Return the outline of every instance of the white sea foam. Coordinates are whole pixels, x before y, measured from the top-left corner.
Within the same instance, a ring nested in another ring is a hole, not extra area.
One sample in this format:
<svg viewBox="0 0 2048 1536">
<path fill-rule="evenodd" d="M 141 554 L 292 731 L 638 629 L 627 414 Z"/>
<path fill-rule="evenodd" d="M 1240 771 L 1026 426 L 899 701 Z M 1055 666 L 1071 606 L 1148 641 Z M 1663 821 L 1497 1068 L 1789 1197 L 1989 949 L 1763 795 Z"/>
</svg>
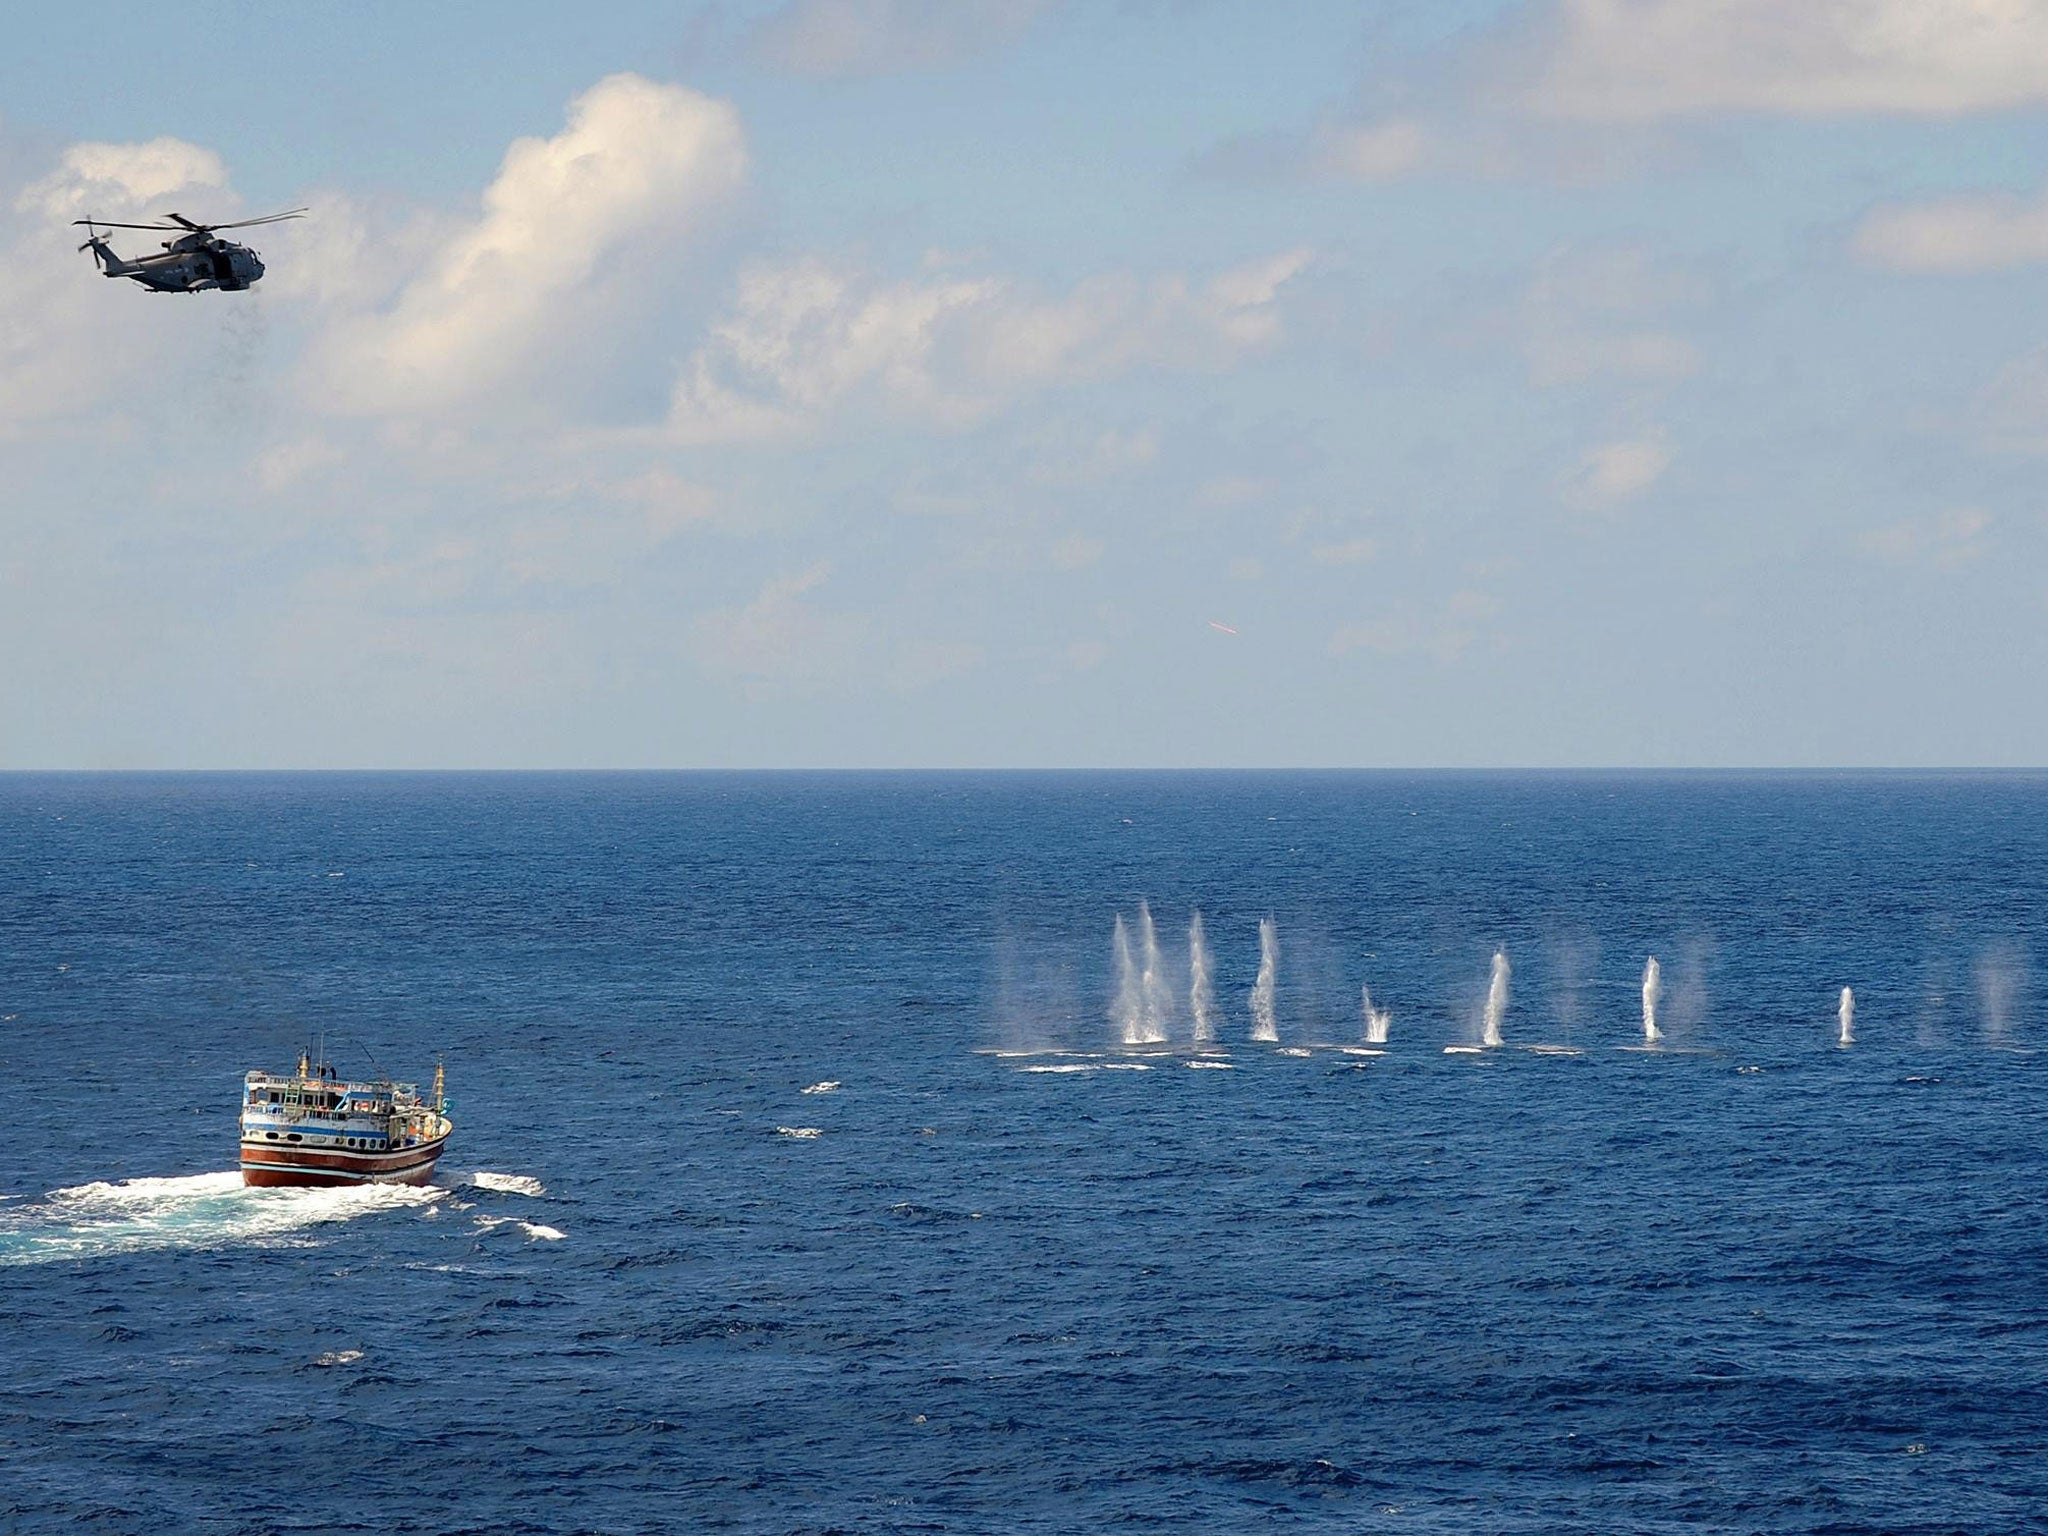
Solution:
<svg viewBox="0 0 2048 1536">
<path fill-rule="evenodd" d="M 1024 1073 L 1039 1074 L 1065 1074 L 1094 1072 L 1101 1069 L 1097 1063 L 1070 1063 L 1025 1066 L 1017 1070 Z"/>
<path fill-rule="evenodd" d="M 1314 1054 L 1310 1049 L 1299 1047 L 1280 1047 L 1273 1053 L 1277 1055 L 1301 1058 L 1310 1058 Z"/>
<path fill-rule="evenodd" d="M 0 1218 L 0 1265 L 35 1263 L 155 1249 L 206 1249 L 241 1243 L 283 1244 L 305 1229 L 379 1213 L 431 1205 L 446 1193 L 433 1187 L 375 1184 L 336 1188 L 256 1188 L 244 1186 L 239 1170 L 189 1176 L 92 1183 L 55 1190 L 39 1201 L 10 1206 Z"/>
<path fill-rule="evenodd" d="M 777 1126 L 776 1131 L 777 1135 L 797 1139 L 814 1139 L 823 1135 L 822 1128 L 806 1126 L 791 1127 L 787 1126 Z"/>
<path fill-rule="evenodd" d="M 544 1224 L 528 1222 L 514 1218 L 491 1216 L 480 1216 L 474 1219 L 479 1228 L 487 1233 L 504 1226 L 515 1226 L 530 1240 L 561 1241 L 566 1235 L 558 1229 Z"/>
<path fill-rule="evenodd" d="M 832 1093 L 842 1087 L 839 1080 L 824 1080 L 801 1089 L 804 1095 L 816 1095 Z"/>
<path fill-rule="evenodd" d="M 341 1365 L 351 1364 L 362 1359 L 364 1351 L 358 1349 L 343 1350 L 326 1352 L 310 1363 L 316 1367 L 329 1368 Z"/>
<path fill-rule="evenodd" d="M 1191 1069 L 1224 1070 L 1235 1070 L 1234 1064 L 1226 1061 L 1208 1060 L 1199 1060 L 1189 1060 L 1184 1064 Z"/>
<path fill-rule="evenodd" d="M 548 1193 L 540 1180 L 527 1176 L 486 1171 L 478 1171 L 468 1175 L 467 1182 L 477 1187 L 495 1192 L 517 1194 L 537 1198 L 543 1197 Z"/>
</svg>

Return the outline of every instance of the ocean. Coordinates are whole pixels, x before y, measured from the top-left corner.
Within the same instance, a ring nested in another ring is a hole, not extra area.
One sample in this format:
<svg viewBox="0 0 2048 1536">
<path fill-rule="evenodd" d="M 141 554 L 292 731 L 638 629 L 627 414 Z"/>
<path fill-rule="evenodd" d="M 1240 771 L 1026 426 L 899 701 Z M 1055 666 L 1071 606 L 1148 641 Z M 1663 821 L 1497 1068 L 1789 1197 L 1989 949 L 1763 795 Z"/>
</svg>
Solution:
<svg viewBox="0 0 2048 1536">
<path fill-rule="evenodd" d="M 2033 967 L 2048 887 L 2048 777 L 2040 774 L 1273 774 L 19 774 L 0 776 L 0 1522 L 7 1533 L 1310 1532 L 1991 1532 L 2038 1528 L 2048 1513 L 2048 1056 Z M 234 1169 L 239 1078 L 312 1045 L 347 1075 L 447 1076 L 457 1133 L 430 1189 L 246 1191 Z M 1215 1040 L 1198 1043 L 1188 923 L 1202 917 Z M 1645 1049 L 1645 965 L 1657 957 L 1656 1044 Z M 1385 1045 L 1367 1046 L 1363 988 L 1386 1014 Z M 1251 1041 L 1260 993 L 1277 1039 Z"/>
</svg>

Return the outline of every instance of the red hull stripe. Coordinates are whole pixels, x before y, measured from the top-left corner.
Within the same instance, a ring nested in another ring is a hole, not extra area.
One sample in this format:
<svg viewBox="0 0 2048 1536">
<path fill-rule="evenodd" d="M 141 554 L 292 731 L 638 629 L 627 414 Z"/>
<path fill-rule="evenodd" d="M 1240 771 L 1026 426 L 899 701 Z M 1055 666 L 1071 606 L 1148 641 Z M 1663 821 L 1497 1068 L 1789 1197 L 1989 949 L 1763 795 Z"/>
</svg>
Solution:
<svg viewBox="0 0 2048 1536">
<path fill-rule="evenodd" d="M 383 1153 L 364 1153 L 245 1142 L 241 1149 L 241 1165 L 245 1184 L 263 1186 L 286 1185 L 343 1185 L 367 1182 L 399 1182 L 422 1185 L 428 1181 L 448 1139 L 446 1135 L 434 1142 Z"/>
</svg>

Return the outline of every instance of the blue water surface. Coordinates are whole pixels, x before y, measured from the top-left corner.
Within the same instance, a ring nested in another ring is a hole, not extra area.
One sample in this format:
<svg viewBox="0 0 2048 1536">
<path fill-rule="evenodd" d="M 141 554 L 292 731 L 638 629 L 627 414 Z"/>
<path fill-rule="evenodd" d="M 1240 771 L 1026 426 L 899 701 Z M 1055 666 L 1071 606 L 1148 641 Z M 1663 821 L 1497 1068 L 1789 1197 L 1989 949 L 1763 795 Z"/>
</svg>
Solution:
<svg viewBox="0 0 2048 1536">
<path fill-rule="evenodd" d="M 10 1532 L 1655 1532 L 1990 1532 L 2039 1528 L 2048 1505 L 2047 1041 L 2031 973 L 2048 883 L 2048 778 L 2040 775 L 1269 775 L 17 775 L 0 777 L 0 1528 Z M 310 1040 L 350 1074 L 448 1075 L 457 1135 L 429 1191 L 244 1191 L 233 1172 L 239 1075 L 287 1067 Z M 1114 1017 L 1113 922 L 1139 935 L 1141 899 L 1157 922 L 1168 1047 L 1124 1049 Z M 1199 907 L 1215 958 L 1220 1048 L 1192 1049 L 1186 923 Z M 1278 1047 L 1246 1041 L 1263 917 L 1278 931 Z M 1445 1054 L 1476 1039 L 1494 951 L 1512 963 L 1501 1049 Z M 1644 961 L 1662 965 L 1664 1049 L 1640 1051 Z M 1384 1055 L 1358 1055 L 1363 984 L 1393 1017 Z M 1841 987 L 1855 988 L 1854 1046 L 1838 1045 Z"/>
</svg>

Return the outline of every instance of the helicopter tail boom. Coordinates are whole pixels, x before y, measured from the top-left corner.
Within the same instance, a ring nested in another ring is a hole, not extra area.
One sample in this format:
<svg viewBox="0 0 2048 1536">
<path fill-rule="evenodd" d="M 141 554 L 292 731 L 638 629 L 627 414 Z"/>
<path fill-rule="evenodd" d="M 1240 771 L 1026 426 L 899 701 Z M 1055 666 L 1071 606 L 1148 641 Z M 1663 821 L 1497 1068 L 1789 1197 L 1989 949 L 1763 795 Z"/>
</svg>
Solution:
<svg viewBox="0 0 2048 1536">
<path fill-rule="evenodd" d="M 139 270 L 136 265 L 120 258 L 113 250 L 106 237 L 95 230 L 79 248 L 82 251 L 90 250 L 104 275 L 112 278 L 130 275 Z"/>
</svg>

